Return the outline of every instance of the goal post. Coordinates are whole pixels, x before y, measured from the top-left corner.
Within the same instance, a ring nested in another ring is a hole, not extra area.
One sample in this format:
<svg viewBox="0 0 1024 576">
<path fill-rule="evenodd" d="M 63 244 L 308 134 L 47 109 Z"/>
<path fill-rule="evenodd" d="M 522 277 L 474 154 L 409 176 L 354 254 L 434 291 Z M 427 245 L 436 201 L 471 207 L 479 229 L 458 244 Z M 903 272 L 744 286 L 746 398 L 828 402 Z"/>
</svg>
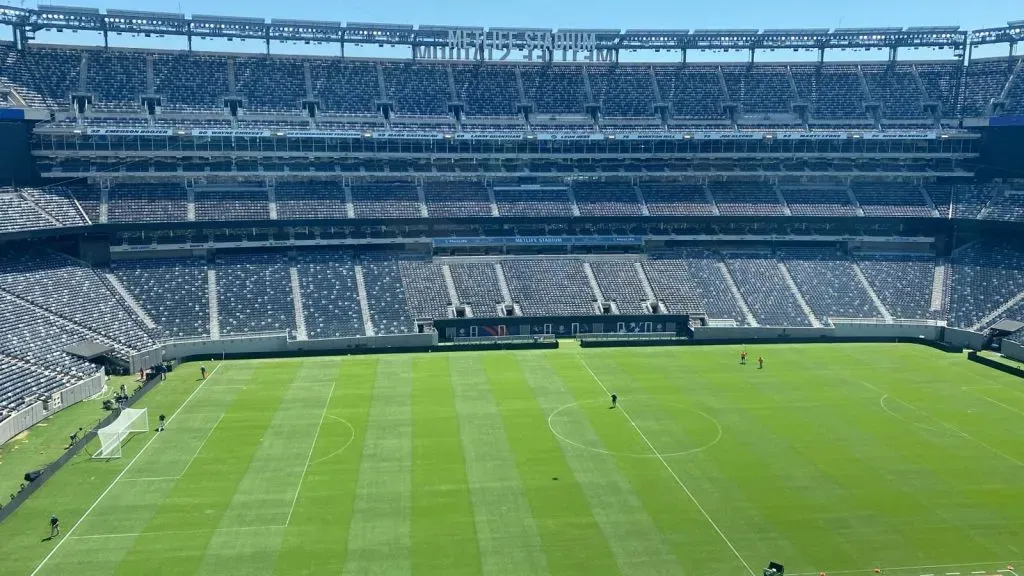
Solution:
<svg viewBox="0 0 1024 576">
<path fill-rule="evenodd" d="M 118 417 L 112 423 L 96 431 L 101 443 L 101 447 L 92 457 L 98 459 L 117 458 L 121 457 L 121 450 L 123 442 L 131 433 L 148 431 L 148 414 L 147 409 L 133 409 L 127 408 L 122 410 Z"/>
</svg>

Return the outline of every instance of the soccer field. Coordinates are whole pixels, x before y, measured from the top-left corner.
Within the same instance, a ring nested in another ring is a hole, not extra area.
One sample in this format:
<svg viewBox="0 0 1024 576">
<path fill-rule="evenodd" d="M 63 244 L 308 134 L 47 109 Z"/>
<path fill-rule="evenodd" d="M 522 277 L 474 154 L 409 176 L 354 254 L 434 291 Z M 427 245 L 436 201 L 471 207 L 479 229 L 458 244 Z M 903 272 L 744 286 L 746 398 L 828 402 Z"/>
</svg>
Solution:
<svg viewBox="0 0 1024 576">
<path fill-rule="evenodd" d="M 191 574 L 502 575 L 758 575 L 770 559 L 785 564 L 787 574 L 900 574 L 1009 574 L 1024 552 L 1024 382 L 953 355 L 914 345 L 781 345 L 748 347 L 753 357 L 765 355 L 765 369 L 739 364 L 739 347 L 691 347 L 582 350 L 570 343 L 555 351 L 460 353 L 222 362 L 206 382 L 197 381 L 198 364 L 185 365 L 144 399 L 152 426 L 160 412 L 172 417 L 164 433 L 141 433 L 128 441 L 121 460 L 95 461 L 81 454 L 0 526 L 0 574 Z M 62 535 L 46 542 L 50 513 L 62 518 Z M 610 410 L 609 391 L 619 395 L 619 408 Z"/>
</svg>

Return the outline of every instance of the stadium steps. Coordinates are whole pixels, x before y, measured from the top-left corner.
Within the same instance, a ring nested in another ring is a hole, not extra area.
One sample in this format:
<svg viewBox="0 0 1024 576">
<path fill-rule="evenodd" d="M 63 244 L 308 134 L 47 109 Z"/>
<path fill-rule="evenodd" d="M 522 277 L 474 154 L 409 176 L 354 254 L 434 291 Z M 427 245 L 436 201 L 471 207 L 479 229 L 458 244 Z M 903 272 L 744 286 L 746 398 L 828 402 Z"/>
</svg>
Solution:
<svg viewBox="0 0 1024 576">
<path fill-rule="evenodd" d="M 739 290 L 726 264 L 720 259 L 716 264 L 722 275 L 726 285 L 733 296 L 748 325 L 757 328 L 759 324 Z"/>
<path fill-rule="evenodd" d="M 662 96 L 655 72 L 654 65 L 648 67 L 648 71 L 654 97 L 655 104 L 660 105 L 664 105 L 664 100 Z"/>
<path fill-rule="evenodd" d="M 461 301 L 457 292 L 449 264 L 443 264 L 441 268 L 447 291 L 452 305 L 457 306 L 461 305 Z"/>
<path fill-rule="evenodd" d="M 1024 301 L 1024 291 L 1022 291 L 985 316 L 976 324 L 969 329 L 976 333 L 996 320 L 1007 311 L 1011 308 Z"/>
<path fill-rule="evenodd" d="M 490 204 L 491 212 L 491 217 L 499 217 L 500 215 L 497 205 L 495 196 L 493 188 L 491 186 L 487 186 L 486 188 Z"/>
<path fill-rule="evenodd" d="M 146 54 L 146 92 L 149 96 L 155 93 L 155 82 L 154 59 L 154 54 Z"/>
<path fill-rule="evenodd" d="M 100 191 L 99 219 L 99 223 L 108 223 L 109 205 L 109 189 L 101 188 Z"/>
<path fill-rule="evenodd" d="M 83 51 L 81 57 L 78 78 L 78 92 L 85 93 L 89 91 L 88 84 L 89 51 Z"/>
<path fill-rule="evenodd" d="M 798 304 L 811 324 L 815 328 L 820 328 L 821 324 L 804 298 L 789 272 L 788 268 L 784 262 L 778 260 L 777 264 L 779 271 L 790 291 L 798 302 Z"/>
<path fill-rule="evenodd" d="M 929 310 L 933 312 L 937 312 L 943 310 L 943 301 L 945 293 L 947 266 L 946 260 L 941 260 L 935 265 L 931 296 L 931 302 Z"/>
<path fill-rule="evenodd" d="M 291 290 L 296 326 L 297 340 L 308 340 L 308 336 L 305 319 L 301 292 L 297 268 L 294 264 L 290 264 L 289 269 Z"/>
<path fill-rule="evenodd" d="M 418 202 L 418 207 L 421 216 L 425 218 L 429 217 L 422 181 L 420 181 L 416 187 Z"/>
<path fill-rule="evenodd" d="M 196 217 L 195 198 L 194 187 L 189 186 L 187 189 L 187 221 L 195 221 Z"/>
<path fill-rule="evenodd" d="M 349 218 L 355 218 L 354 206 L 352 194 L 351 189 L 347 184 L 344 189 L 344 194 L 346 209 L 346 216 Z"/>
<path fill-rule="evenodd" d="M 208 297 L 209 321 L 210 338 L 213 340 L 220 340 L 219 313 L 219 301 L 216 277 L 216 270 L 211 266 L 207 271 L 207 275 L 208 287 L 207 291 Z"/>
<path fill-rule="evenodd" d="M 311 100 L 315 98 L 314 93 L 312 79 L 310 60 L 304 60 L 303 65 L 304 85 L 307 99 Z"/>
<path fill-rule="evenodd" d="M 2 288 L 0 288 L 0 294 L 1 294 L 54 320 L 55 323 L 65 326 L 69 326 L 81 332 L 86 334 L 97 341 L 112 347 L 118 356 L 126 360 L 130 358 L 132 351 L 130 347 L 61 315 L 52 312 L 32 302 Z"/>
<path fill-rule="evenodd" d="M 848 197 L 855 208 L 857 216 L 865 217 L 865 214 L 859 200 L 854 193 L 851 186 L 847 185 L 846 189 Z"/>
<path fill-rule="evenodd" d="M 937 218 L 940 217 L 939 213 L 935 204 L 932 198 L 923 185 L 918 187 L 920 191 L 928 209 L 932 212 L 932 216 Z"/>
<path fill-rule="evenodd" d="M 102 275 L 107 281 L 114 292 L 116 292 L 136 315 L 143 324 L 149 329 L 154 330 L 158 328 L 156 324 L 149 315 L 145 311 L 138 302 L 128 291 L 120 281 L 113 273 L 107 272 Z"/>
<path fill-rule="evenodd" d="M 226 60 L 227 74 L 228 94 L 232 96 L 236 95 L 236 74 L 235 59 L 233 56 L 229 56 Z"/>
<path fill-rule="evenodd" d="M 655 293 L 644 268 L 641 262 L 634 262 L 634 266 L 645 294 L 645 295 L 649 302 L 653 302 L 657 300 Z"/>
<path fill-rule="evenodd" d="M 590 262 L 583 261 L 583 268 L 589 285 L 593 295 L 597 303 L 603 303 L 605 300 L 603 293 L 596 279 Z"/>
<path fill-rule="evenodd" d="M 496 262 L 494 265 L 497 278 L 500 290 L 504 299 L 504 304 L 512 304 L 513 300 L 507 281 L 503 268 L 500 262 Z"/>
<path fill-rule="evenodd" d="M 892 324 L 894 320 L 891 314 L 887 309 L 866 277 L 858 262 L 851 260 L 852 269 L 858 280 L 869 296 L 878 311 L 887 324 Z"/>
<path fill-rule="evenodd" d="M 714 216 L 720 216 L 721 214 L 716 201 L 714 197 L 706 183 L 703 186 L 705 197 L 712 210 Z"/>
<path fill-rule="evenodd" d="M 792 216 L 792 212 L 781 190 L 777 184 L 774 187 L 774 188 L 778 201 L 784 211 L 784 215 L 788 216 Z"/>
<path fill-rule="evenodd" d="M 581 215 L 579 207 L 577 203 L 573 188 L 569 185 L 566 189 L 567 196 L 570 204 L 571 212 L 574 217 L 577 217 Z"/>
<path fill-rule="evenodd" d="M 277 210 L 275 189 L 272 185 L 267 188 L 268 212 L 269 219 L 274 220 L 278 219 Z"/>
<path fill-rule="evenodd" d="M 373 325 L 368 302 L 362 265 L 355 265 L 355 278 L 361 313 L 362 313 L 364 328 L 366 336 L 376 336 L 375 329 Z"/>
<path fill-rule="evenodd" d="M 28 204 L 45 218 L 51 222 L 52 222 L 55 227 L 60 227 L 64 225 L 44 209 L 33 201 L 26 193 L 19 193 L 18 197 L 19 197 Z"/>
<path fill-rule="evenodd" d="M 634 185 L 634 191 L 643 216 L 650 216 L 650 212 L 645 199 L 642 193 L 642 191 L 639 185 Z"/>
</svg>

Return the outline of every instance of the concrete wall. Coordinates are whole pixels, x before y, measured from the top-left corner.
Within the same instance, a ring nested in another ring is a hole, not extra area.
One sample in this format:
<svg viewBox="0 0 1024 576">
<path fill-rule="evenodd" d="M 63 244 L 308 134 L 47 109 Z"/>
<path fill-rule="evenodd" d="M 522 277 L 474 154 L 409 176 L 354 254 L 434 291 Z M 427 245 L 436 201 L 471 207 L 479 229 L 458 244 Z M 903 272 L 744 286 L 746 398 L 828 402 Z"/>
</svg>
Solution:
<svg viewBox="0 0 1024 576">
<path fill-rule="evenodd" d="M 275 335 L 232 338 L 217 340 L 202 340 L 171 342 L 164 345 L 164 359 L 180 359 L 192 357 L 203 357 L 218 358 L 222 356 L 237 356 L 267 354 L 299 354 L 337 351 L 342 352 L 360 349 L 376 349 L 429 347 L 437 344 L 437 333 L 432 333 L 311 340 L 289 340 L 285 334 Z"/>
<path fill-rule="evenodd" d="M 792 328 L 770 327 L 695 327 L 694 332 L 694 341 L 735 340 L 752 340 L 769 339 L 783 342 L 787 339 L 827 338 L 835 336 L 835 330 L 831 328 Z"/>
<path fill-rule="evenodd" d="M 0 444 L 4 443 L 48 416 L 100 392 L 105 381 L 105 376 L 102 371 L 95 375 L 67 388 L 61 390 L 53 395 L 48 403 L 37 402 L 7 418 L 0 423 Z"/>
<path fill-rule="evenodd" d="M 1001 353 L 1007 357 L 1024 363 L 1024 345 L 1006 340 L 1003 340 L 1001 348 Z"/>
<path fill-rule="evenodd" d="M 960 347 L 973 350 L 980 350 L 984 347 L 985 335 L 967 330 L 951 328 L 944 329 L 943 341 L 949 344 Z"/>
<path fill-rule="evenodd" d="M 834 336 L 840 338 L 921 338 L 931 340 L 938 340 L 942 337 L 943 326 L 912 324 L 901 324 L 835 323 Z"/>
</svg>

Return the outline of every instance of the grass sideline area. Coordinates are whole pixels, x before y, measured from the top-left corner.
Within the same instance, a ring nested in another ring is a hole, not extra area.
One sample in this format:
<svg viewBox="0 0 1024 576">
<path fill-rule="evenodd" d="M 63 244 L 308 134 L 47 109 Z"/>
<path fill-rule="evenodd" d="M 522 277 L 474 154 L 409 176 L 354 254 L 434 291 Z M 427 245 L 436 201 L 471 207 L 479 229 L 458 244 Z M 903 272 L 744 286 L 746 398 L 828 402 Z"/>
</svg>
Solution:
<svg viewBox="0 0 1024 576">
<path fill-rule="evenodd" d="M 102 400 L 113 395 L 114 391 L 123 383 L 131 390 L 140 383 L 130 376 L 118 377 L 108 377 L 105 390 L 98 399 L 87 400 L 66 408 L 49 416 L 39 423 L 0 446 L 0 502 L 6 505 L 24 482 L 24 473 L 44 467 L 60 457 L 68 446 L 70 434 L 81 427 L 86 431 L 92 428 L 108 414 L 102 407 Z"/>
<path fill-rule="evenodd" d="M 1014 368 L 1024 369 L 1024 362 L 1023 362 L 1009 358 L 999 353 L 988 350 L 983 350 L 978 352 L 979 355 L 987 359 L 993 360 Z"/>
<path fill-rule="evenodd" d="M 123 459 L 103 462 L 76 457 L 0 527 L 3 574 L 95 576 L 122 574 L 580 575 L 757 575 L 770 559 L 785 564 L 787 575 L 836 574 L 1010 574 L 1024 558 L 1020 537 L 1024 487 L 1017 479 L 1024 464 L 1024 389 L 1018 379 L 926 347 L 907 344 L 750 345 L 751 357 L 766 356 L 765 370 L 738 363 L 740 347 L 699 347 L 442 353 L 224 362 L 206 382 L 197 380 L 198 364 L 179 367 L 138 405 L 172 417 L 165 433 L 143 433 L 126 442 Z M 62 536 L 45 542 L 51 512 L 62 517 Z M 608 393 L 617 393 L 620 406 L 610 410 Z"/>
</svg>

